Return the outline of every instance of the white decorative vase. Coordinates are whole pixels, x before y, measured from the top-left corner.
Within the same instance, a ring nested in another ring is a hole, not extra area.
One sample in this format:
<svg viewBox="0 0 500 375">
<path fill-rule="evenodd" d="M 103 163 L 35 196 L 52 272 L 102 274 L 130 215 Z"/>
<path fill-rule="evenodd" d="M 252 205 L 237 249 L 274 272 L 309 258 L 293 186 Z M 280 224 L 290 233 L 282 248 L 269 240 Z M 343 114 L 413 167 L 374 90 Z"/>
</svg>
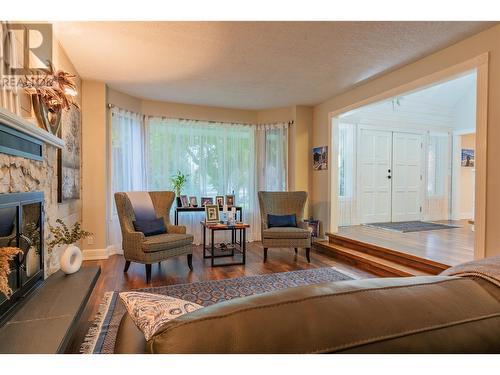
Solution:
<svg viewBox="0 0 500 375">
<path fill-rule="evenodd" d="M 32 276 L 40 269 L 39 266 L 40 258 L 39 256 L 36 252 L 36 248 L 32 246 L 29 250 L 27 254 L 26 265 L 26 273 L 27 277 L 31 277 Z"/>
<path fill-rule="evenodd" d="M 66 249 L 63 252 L 60 259 L 60 269 L 66 274 L 71 274 L 77 272 L 80 268 L 82 263 L 83 257 L 80 248 L 74 245 L 68 245 Z"/>
</svg>

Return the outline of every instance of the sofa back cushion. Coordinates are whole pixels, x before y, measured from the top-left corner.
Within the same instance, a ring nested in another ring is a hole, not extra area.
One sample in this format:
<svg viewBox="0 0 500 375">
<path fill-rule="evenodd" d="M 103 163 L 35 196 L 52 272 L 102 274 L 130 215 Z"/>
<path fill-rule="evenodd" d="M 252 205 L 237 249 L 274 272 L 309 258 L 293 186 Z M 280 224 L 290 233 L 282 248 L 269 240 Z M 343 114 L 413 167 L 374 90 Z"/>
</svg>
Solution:
<svg viewBox="0 0 500 375">
<path fill-rule="evenodd" d="M 325 353 L 340 352 L 403 353 L 500 352 L 500 303 L 493 295 L 474 280 L 454 277 L 430 276 L 425 277 L 391 278 L 358 280 L 319 284 L 294 288 L 236 299 L 206 307 L 169 322 L 147 342 L 147 351 L 151 353 Z"/>
</svg>

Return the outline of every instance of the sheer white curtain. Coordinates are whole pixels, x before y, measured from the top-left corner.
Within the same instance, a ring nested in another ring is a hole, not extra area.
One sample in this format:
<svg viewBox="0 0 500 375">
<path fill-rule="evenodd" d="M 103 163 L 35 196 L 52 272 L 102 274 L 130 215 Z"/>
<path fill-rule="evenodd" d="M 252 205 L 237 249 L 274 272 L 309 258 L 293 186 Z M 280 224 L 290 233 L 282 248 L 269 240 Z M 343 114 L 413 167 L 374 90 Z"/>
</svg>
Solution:
<svg viewBox="0 0 500 375">
<path fill-rule="evenodd" d="M 187 183 L 182 192 L 184 195 L 197 197 L 199 205 L 202 197 L 212 197 L 231 194 L 235 194 L 235 203 L 243 208 L 243 220 L 252 225 L 246 237 L 249 241 L 260 240 L 260 218 L 257 195 L 258 190 L 287 190 L 288 123 L 261 125 L 251 125 L 165 118 L 149 116 L 144 118 L 140 115 L 114 108 L 111 112 L 111 152 L 110 201 L 113 201 L 113 193 L 117 191 L 150 190 L 172 190 L 171 177 L 179 171 L 187 175 Z M 200 221 L 204 219 L 204 212 L 197 213 L 184 213 L 179 215 L 179 224 L 186 225 L 188 232 L 194 235 L 196 244 L 202 243 Z M 118 244 L 121 240 L 118 221 L 113 203 L 109 236 L 111 244 Z M 174 208 L 171 213 L 173 223 Z"/>
<path fill-rule="evenodd" d="M 257 191 L 286 191 L 288 188 L 288 137 L 289 122 L 281 122 L 272 124 L 262 124 L 255 126 L 256 160 L 255 165 L 256 169 L 255 173 L 256 177 L 256 193 L 254 199 L 255 213 L 250 223 L 254 229 L 254 236 L 255 240 L 260 240 L 260 214 Z"/>
<path fill-rule="evenodd" d="M 109 120 L 110 126 L 110 169 L 111 173 L 110 178 L 110 194 L 109 198 L 110 206 L 110 222 L 108 228 L 108 244 L 113 247 L 121 248 L 121 233 L 114 200 L 114 193 L 118 192 L 137 191 L 145 189 L 144 178 L 144 146 L 143 137 L 144 133 L 143 116 L 139 114 L 114 107 L 109 112 L 110 116 Z"/>
<path fill-rule="evenodd" d="M 450 194 L 451 156 L 451 138 L 449 134 L 445 132 L 430 132 L 428 138 L 427 161 L 427 220 L 445 220 L 449 219 L 450 203 Z"/>
<path fill-rule="evenodd" d="M 255 148 L 254 125 L 234 124 L 152 117 L 148 117 L 146 123 L 146 134 L 147 186 L 148 190 L 171 190 L 170 177 L 180 171 L 188 176 L 187 183 L 182 193 L 189 196 L 196 196 L 200 205 L 200 197 L 211 197 L 215 199 L 216 195 L 235 194 L 235 204 L 243 207 L 243 220 L 247 222 L 253 217 L 256 209 L 255 204 L 256 187 L 255 170 Z M 195 236 L 195 243 L 201 243 L 201 228 L 199 223 L 204 217 L 204 213 L 188 213 L 179 215 L 179 224 L 186 225 L 188 232 Z M 248 239 L 252 240 L 254 236 L 253 225 L 248 234 Z"/>
<path fill-rule="evenodd" d="M 356 125 L 351 124 L 341 123 L 339 126 L 339 153 L 338 166 L 339 176 L 338 180 L 339 226 L 346 226 L 356 224 L 356 198 L 355 189 L 356 167 Z"/>
<path fill-rule="evenodd" d="M 283 122 L 274 124 L 263 124 L 255 126 L 255 135 L 257 148 L 256 158 L 258 190 L 273 191 L 283 191 L 287 190 L 288 157 L 288 123 Z"/>
</svg>

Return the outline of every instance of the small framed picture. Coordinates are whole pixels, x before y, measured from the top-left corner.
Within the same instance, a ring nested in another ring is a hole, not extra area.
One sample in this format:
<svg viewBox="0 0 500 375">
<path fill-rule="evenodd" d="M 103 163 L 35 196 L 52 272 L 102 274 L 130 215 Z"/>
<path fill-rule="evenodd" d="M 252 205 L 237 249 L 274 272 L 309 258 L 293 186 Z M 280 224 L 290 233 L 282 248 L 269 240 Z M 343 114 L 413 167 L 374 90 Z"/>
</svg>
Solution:
<svg viewBox="0 0 500 375">
<path fill-rule="evenodd" d="M 216 204 L 220 207 L 222 207 L 224 204 L 224 196 L 216 196 Z"/>
<path fill-rule="evenodd" d="M 189 203 L 187 195 L 182 195 L 180 196 L 182 207 L 189 207 Z"/>
<path fill-rule="evenodd" d="M 461 166 L 464 167 L 474 167 L 474 160 L 475 162 L 474 153 L 474 149 L 462 149 L 461 152 Z"/>
<path fill-rule="evenodd" d="M 201 206 L 204 207 L 207 205 L 213 205 L 213 198 L 211 197 L 202 197 L 201 200 Z"/>
<path fill-rule="evenodd" d="M 205 206 L 205 222 L 209 224 L 214 224 L 219 222 L 219 205 L 208 204 L 206 205 Z"/>
<path fill-rule="evenodd" d="M 319 237 L 319 220 L 315 220 L 311 219 L 309 220 L 305 220 L 305 221 L 308 225 L 308 227 L 311 232 L 311 237 L 315 238 Z"/>
<path fill-rule="evenodd" d="M 233 195 L 226 195 L 225 200 L 226 198 L 226 205 L 230 207 L 235 205 L 235 196 Z"/>
<path fill-rule="evenodd" d="M 313 170 L 319 171 L 320 170 L 327 170 L 328 168 L 328 146 L 323 146 L 321 147 L 317 147 L 313 148 Z"/>
<path fill-rule="evenodd" d="M 196 196 L 192 196 L 190 197 L 189 198 L 189 203 L 191 207 L 197 207 L 198 205 L 197 201 L 197 197 Z"/>
</svg>

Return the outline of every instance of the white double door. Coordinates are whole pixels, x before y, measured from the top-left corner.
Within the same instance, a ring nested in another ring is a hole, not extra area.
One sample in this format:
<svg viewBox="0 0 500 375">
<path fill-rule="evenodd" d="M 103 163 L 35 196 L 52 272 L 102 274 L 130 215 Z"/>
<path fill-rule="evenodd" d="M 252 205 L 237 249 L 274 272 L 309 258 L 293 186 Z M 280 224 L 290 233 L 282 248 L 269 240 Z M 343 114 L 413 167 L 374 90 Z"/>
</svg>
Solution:
<svg viewBox="0 0 500 375">
<path fill-rule="evenodd" d="M 375 130 L 361 128 L 359 133 L 358 154 L 359 217 L 361 223 L 393 222 L 421 220 L 422 216 L 423 177 L 422 172 L 422 166 L 424 158 L 423 135 L 395 131 Z"/>
</svg>

